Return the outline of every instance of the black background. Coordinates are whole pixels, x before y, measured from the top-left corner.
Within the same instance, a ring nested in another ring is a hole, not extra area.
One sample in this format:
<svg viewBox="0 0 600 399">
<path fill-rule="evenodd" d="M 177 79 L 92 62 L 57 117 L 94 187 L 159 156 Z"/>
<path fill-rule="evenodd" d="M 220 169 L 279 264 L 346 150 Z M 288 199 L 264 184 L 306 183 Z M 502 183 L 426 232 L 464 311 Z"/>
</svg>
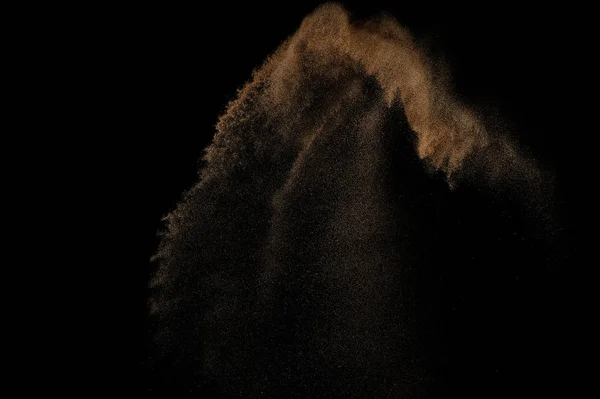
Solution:
<svg viewBox="0 0 600 399">
<path fill-rule="evenodd" d="M 146 318 L 147 284 L 153 270 L 149 260 L 156 248 L 160 218 L 174 208 L 182 193 L 196 181 L 203 148 L 211 142 L 217 118 L 250 75 L 277 46 L 298 27 L 303 17 L 321 3 L 306 1 L 271 4 L 200 3 L 194 6 L 152 5 L 110 10 L 97 38 L 109 56 L 99 61 L 111 100 L 102 110 L 109 115 L 110 145 L 114 149 L 104 162 L 114 166 L 116 184 L 107 199 L 119 212 L 115 249 L 123 251 L 105 272 L 116 277 L 127 298 L 108 310 L 111 326 L 102 328 L 110 342 L 117 341 L 124 345 L 100 345 L 113 364 L 103 378 L 104 383 L 126 384 L 141 395 L 160 391 L 159 372 L 152 367 L 152 355 L 147 350 L 151 322 Z M 572 392 L 579 384 L 579 342 L 580 310 L 577 300 L 582 267 L 575 261 L 577 236 L 576 211 L 580 196 L 577 157 L 578 140 L 572 139 L 583 128 L 578 125 L 582 88 L 586 80 L 583 66 L 589 50 L 583 47 L 585 10 L 555 6 L 532 8 L 493 5 L 440 7 L 426 2 L 342 2 L 358 19 L 382 11 L 388 11 L 447 62 L 452 72 L 454 89 L 467 104 L 481 104 L 502 114 L 514 128 L 519 139 L 556 177 L 558 213 L 561 227 L 561 238 L 543 277 L 536 272 L 522 278 L 544 281 L 541 291 L 530 294 L 555 298 L 540 317 L 544 329 L 552 325 L 556 328 L 535 348 L 542 353 L 547 344 L 551 366 L 530 370 L 535 384 L 548 383 L 544 392 Z"/>
</svg>

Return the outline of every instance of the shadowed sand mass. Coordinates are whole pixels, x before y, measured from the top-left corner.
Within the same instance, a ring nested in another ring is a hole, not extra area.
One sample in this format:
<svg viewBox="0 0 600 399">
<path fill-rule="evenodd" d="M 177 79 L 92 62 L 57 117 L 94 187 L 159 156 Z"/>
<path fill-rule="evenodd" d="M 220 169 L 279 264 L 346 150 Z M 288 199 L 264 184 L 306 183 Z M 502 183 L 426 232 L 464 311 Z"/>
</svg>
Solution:
<svg viewBox="0 0 600 399">
<path fill-rule="evenodd" d="M 156 345 L 171 360 L 174 375 L 183 380 L 213 381 L 222 390 L 237 397 L 304 397 L 377 398 L 423 397 L 435 382 L 434 345 L 421 330 L 435 325 L 423 319 L 428 307 L 419 299 L 419 268 L 442 259 L 427 254 L 433 244 L 442 252 L 452 246 L 444 237 L 453 235 L 450 227 L 439 228 L 446 220 L 453 194 L 462 184 L 493 192 L 506 192 L 543 221 L 549 189 L 540 171 L 499 128 L 487 125 L 477 111 L 464 106 L 449 93 L 444 70 L 437 69 L 407 31 L 387 15 L 365 22 L 351 22 L 348 13 L 337 4 L 326 4 L 307 17 L 296 32 L 254 74 L 218 122 L 213 144 L 205 151 L 205 166 L 197 183 L 168 217 L 155 260 L 159 266 L 152 283 L 151 311 L 157 322 Z M 448 250 L 448 268 L 459 256 Z"/>
</svg>

